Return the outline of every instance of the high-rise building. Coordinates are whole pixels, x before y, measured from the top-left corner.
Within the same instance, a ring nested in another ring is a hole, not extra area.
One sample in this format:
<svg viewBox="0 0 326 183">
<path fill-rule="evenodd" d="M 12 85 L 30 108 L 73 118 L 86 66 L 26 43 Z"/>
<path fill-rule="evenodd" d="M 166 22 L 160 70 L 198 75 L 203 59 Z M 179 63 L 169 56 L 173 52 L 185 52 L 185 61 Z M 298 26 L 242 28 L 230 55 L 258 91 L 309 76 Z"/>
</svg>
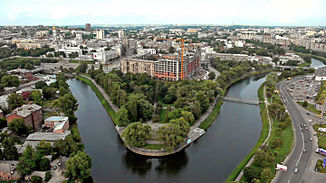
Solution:
<svg viewBox="0 0 326 183">
<path fill-rule="evenodd" d="M 87 29 L 87 30 L 91 29 L 91 24 L 90 23 L 86 23 L 85 25 L 85 29 Z"/>
<path fill-rule="evenodd" d="M 97 29 L 96 32 L 96 39 L 104 39 L 105 35 L 104 34 L 104 30 L 102 29 Z"/>
<path fill-rule="evenodd" d="M 118 33 L 118 38 L 123 38 L 125 36 L 124 31 L 125 30 L 119 30 Z"/>
<path fill-rule="evenodd" d="M 145 73 L 152 77 L 166 80 L 170 80 L 177 81 L 183 79 L 187 79 L 191 78 L 199 72 L 200 68 L 200 55 L 201 57 L 200 49 L 196 49 L 186 53 L 184 56 L 183 68 L 182 66 L 181 68 L 182 62 L 180 55 L 168 55 L 162 56 L 156 60 L 149 60 L 141 58 L 126 58 L 121 60 L 120 70 L 124 73 L 130 72 L 133 73 Z"/>
</svg>

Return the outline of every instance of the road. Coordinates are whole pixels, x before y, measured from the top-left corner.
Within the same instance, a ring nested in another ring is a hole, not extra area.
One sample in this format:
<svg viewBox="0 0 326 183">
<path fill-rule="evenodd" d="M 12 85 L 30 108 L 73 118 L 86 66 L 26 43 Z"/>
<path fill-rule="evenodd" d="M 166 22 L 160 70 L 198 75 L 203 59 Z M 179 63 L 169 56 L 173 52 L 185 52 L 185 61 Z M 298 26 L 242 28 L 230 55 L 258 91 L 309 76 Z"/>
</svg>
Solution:
<svg viewBox="0 0 326 183">
<path fill-rule="evenodd" d="M 284 165 L 288 167 L 287 172 L 279 171 L 276 176 L 273 182 L 280 183 L 301 183 L 303 180 L 303 176 L 305 172 L 312 153 L 314 150 L 312 144 L 310 140 L 311 136 L 310 130 L 300 130 L 300 124 L 304 123 L 308 124 L 308 121 L 305 121 L 302 112 L 299 108 L 298 104 L 294 101 L 286 90 L 286 85 L 289 81 L 285 80 L 277 84 L 276 87 L 280 92 L 280 95 L 284 104 L 286 107 L 291 117 L 293 125 L 295 136 L 295 144 L 293 149 L 291 153 L 285 161 Z M 298 173 L 294 173 L 294 168 L 298 168 Z M 311 128 L 309 124 L 307 128 Z M 305 148 L 306 152 L 302 152 Z"/>
</svg>

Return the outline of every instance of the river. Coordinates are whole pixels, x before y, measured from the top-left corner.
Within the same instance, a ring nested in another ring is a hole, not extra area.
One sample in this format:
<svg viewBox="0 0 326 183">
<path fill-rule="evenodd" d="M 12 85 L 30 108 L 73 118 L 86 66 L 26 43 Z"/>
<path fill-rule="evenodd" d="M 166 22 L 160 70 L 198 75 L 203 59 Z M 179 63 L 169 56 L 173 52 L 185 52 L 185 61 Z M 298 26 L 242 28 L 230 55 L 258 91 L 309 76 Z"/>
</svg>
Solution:
<svg viewBox="0 0 326 183">
<path fill-rule="evenodd" d="M 158 158 L 151 158 L 140 156 L 128 151 L 125 147 L 115 131 L 113 123 L 93 91 L 89 86 L 76 79 L 71 79 L 68 83 L 73 94 L 78 101 L 79 106 L 76 112 L 78 119 L 78 125 L 86 153 L 92 157 L 92 172 L 93 180 L 98 183 L 111 182 L 109 183 L 153 182 L 186 183 L 209 182 L 224 182 L 231 172 L 254 147 L 260 135 L 262 128 L 262 123 L 258 106 L 238 103 L 226 102 L 222 105 L 220 113 L 213 124 L 208 130 L 206 134 L 184 150 L 174 155 Z M 230 87 L 226 96 L 245 99 L 257 99 L 257 91 L 260 85 L 265 81 L 265 77 L 261 78 L 251 77 L 235 84 Z"/>
<path fill-rule="evenodd" d="M 310 67 L 312 68 L 316 68 L 323 67 L 326 65 L 324 63 L 320 61 L 313 58 L 311 58 L 311 62 Z"/>
</svg>

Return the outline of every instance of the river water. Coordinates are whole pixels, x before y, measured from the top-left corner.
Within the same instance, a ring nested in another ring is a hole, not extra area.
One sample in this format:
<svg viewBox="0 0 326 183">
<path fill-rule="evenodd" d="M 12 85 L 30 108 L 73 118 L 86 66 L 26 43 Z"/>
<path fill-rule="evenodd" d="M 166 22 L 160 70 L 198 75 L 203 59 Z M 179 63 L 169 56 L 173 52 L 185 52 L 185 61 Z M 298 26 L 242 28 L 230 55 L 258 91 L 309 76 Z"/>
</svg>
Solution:
<svg viewBox="0 0 326 183">
<path fill-rule="evenodd" d="M 208 130 L 206 134 L 183 151 L 174 155 L 160 158 L 151 158 L 140 156 L 128 151 L 125 147 L 115 131 L 113 123 L 93 91 L 89 86 L 75 79 L 71 79 L 68 83 L 73 94 L 78 101 L 79 106 L 76 112 L 78 119 L 78 125 L 86 153 L 92 157 L 92 175 L 95 182 L 102 183 L 106 182 L 121 183 L 141 182 L 192 183 L 202 182 L 206 183 L 217 182 L 224 182 L 231 172 L 254 147 L 260 135 L 262 128 L 262 124 L 260 116 L 259 107 L 254 105 L 226 102 L 222 105 L 220 113 L 213 124 Z M 265 81 L 265 77 L 261 78 L 250 77 L 231 86 L 227 94 L 230 97 L 245 99 L 257 99 L 257 91 L 260 85 Z"/>
<path fill-rule="evenodd" d="M 320 61 L 313 58 L 311 58 L 311 62 L 310 67 L 312 68 L 316 68 L 323 67 L 326 65 L 324 63 Z"/>
</svg>

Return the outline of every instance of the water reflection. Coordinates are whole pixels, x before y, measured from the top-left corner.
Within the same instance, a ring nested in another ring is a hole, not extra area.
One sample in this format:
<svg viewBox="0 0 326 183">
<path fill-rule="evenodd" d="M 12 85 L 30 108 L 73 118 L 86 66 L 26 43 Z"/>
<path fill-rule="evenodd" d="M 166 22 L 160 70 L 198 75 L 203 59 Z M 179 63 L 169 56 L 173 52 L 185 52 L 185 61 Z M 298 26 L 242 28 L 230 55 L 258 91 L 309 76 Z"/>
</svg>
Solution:
<svg viewBox="0 0 326 183">
<path fill-rule="evenodd" d="M 153 167 L 158 174 L 162 174 L 175 175 L 179 173 L 186 166 L 188 162 L 188 157 L 184 150 L 176 154 L 164 157 L 147 157 L 136 154 L 128 150 L 122 157 L 124 164 L 133 174 L 135 173 L 142 176 L 146 175 L 153 168 L 151 167 L 157 164 L 157 167 Z"/>
<path fill-rule="evenodd" d="M 163 174 L 166 173 L 170 175 L 174 175 L 179 173 L 187 164 L 188 162 L 188 158 L 187 153 L 183 150 L 176 154 L 169 156 L 158 158 L 159 164 L 155 169 L 159 174 Z"/>
<path fill-rule="evenodd" d="M 135 173 L 141 175 L 146 175 L 147 172 L 151 169 L 152 165 L 152 161 L 147 157 L 136 154 L 128 150 L 122 157 L 124 164 L 133 174 Z"/>
</svg>

